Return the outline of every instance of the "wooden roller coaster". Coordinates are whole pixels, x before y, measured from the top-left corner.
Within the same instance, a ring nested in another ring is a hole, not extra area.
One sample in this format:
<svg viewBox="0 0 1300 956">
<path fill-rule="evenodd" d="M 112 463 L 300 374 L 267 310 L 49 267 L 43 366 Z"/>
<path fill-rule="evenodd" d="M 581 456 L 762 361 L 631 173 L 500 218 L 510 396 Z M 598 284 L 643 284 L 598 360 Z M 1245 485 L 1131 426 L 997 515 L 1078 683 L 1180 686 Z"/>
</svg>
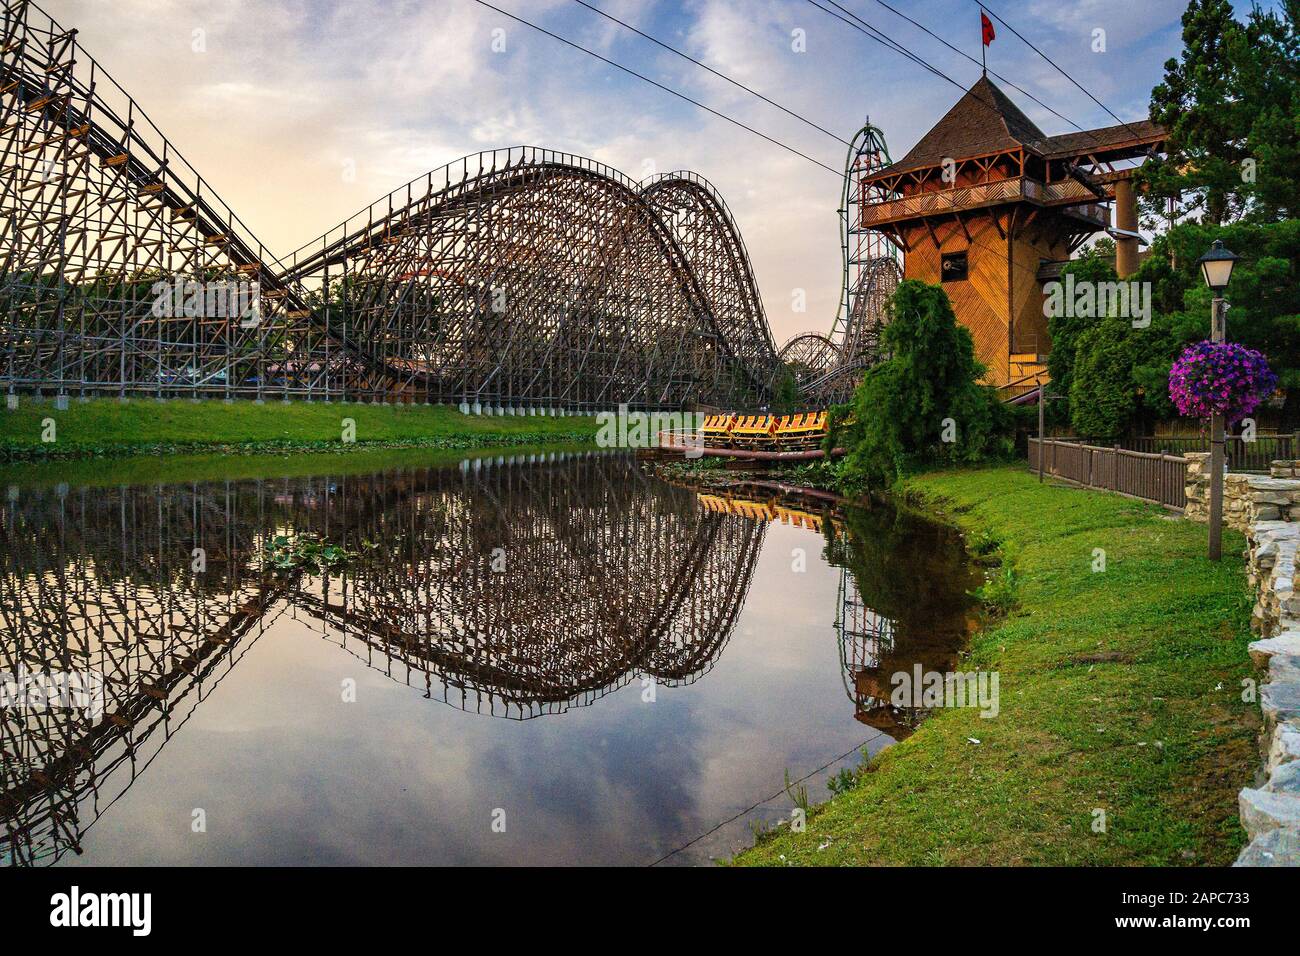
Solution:
<svg viewBox="0 0 1300 956">
<path fill-rule="evenodd" d="M 441 167 L 395 191 L 282 260 L 270 252 L 82 45 L 77 35 L 27 0 L 3 0 L 0 28 L 0 308 L 0 389 L 57 396 L 131 395 L 442 402 L 528 413 L 607 408 L 679 408 L 698 403 L 746 408 L 764 404 L 777 356 L 743 241 L 725 203 L 704 179 L 683 171 L 634 182 L 611 168 L 578 156 L 532 147 L 487 151 Z M 157 285 L 179 277 L 202 283 L 244 283 L 255 290 L 257 307 L 240 316 L 160 310 Z"/>
</svg>

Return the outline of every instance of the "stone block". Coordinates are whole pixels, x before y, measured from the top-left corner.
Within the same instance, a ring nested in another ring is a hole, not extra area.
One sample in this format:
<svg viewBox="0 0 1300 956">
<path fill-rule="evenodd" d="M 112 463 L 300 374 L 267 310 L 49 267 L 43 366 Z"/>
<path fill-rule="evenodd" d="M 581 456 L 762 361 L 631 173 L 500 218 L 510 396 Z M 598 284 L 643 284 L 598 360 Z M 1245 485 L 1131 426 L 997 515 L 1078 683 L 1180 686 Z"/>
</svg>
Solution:
<svg viewBox="0 0 1300 956">
<path fill-rule="evenodd" d="M 1300 827 L 1300 797 L 1274 793 L 1245 787 L 1239 794 L 1239 813 L 1242 824 L 1252 839 L 1267 831 L 1281 827 Z"/>
<path fill-rule="evenodd" d="M 1292 827 L 1279 827 L 1262 834 L 1243 849 L 1234 865 L 1242 867 L 1252 866 L 1257 867 L 1272 866 L 1289 867 L 1300 866 L 1300 829 Z"/>
<path fill-rule="evenodd" d="M 1270 776 L 1263 789 L 1269 792 L 1283 794 L 1300 797 L 1300 761 L 1292 761 L 1277 768 Z"/>
<path fill-rule="evenodd" d="M 1280 507 L 1291 504 L 1290 494 L 1285 494 L 1265 492 L 1253 492 L 1236 500 L 1248 500 L 1251 506 L 1256 508 L 1268 505 Z M 1275 518 L 1269 519 L 1260 518 L 1263 520 L 1280 520 Z"/>
<path fill-rule="evenodd" d="M 1259 666 L 1265 666 L 1270 658 L 1275 654 L 1300 655 L 1300 630 L 1282 632 L 1269 638 L 1251 643 L 1248 648 L 1251 657 Z"/>
<path fill-rule="evenodd" d="M 1252 492 L 1288 492 L 1300 490 L 1300 480 L 1286 478 L 1286 479 L 1258 476 L 1248 476 L 1246 483 Z"/>
<path fill-rule="evenodd" d="M 1283 765 L 1300 759 L 1300 722 L 1288 721 L 1278 724 L 1273 730 L 1270 740 L 1267 767 L 1270 775 Z"/>
<path fill-rule="evenodd" d="M 1270 657 L 1268 664 L 1269 670 L 1269 681 L 1275 683 L 1300 683 L 1300 655 L 1282 654 L 1275 654 Z"/>
<path fill-rule="evenodd" d="M 1283 683 L 1271 682 L 1262 686 L 1260 690 L 1260 704 L 1266 719 L 1270 724 L 1300 719 L 1300 683 L 1288 682 Z"/>
</svg>

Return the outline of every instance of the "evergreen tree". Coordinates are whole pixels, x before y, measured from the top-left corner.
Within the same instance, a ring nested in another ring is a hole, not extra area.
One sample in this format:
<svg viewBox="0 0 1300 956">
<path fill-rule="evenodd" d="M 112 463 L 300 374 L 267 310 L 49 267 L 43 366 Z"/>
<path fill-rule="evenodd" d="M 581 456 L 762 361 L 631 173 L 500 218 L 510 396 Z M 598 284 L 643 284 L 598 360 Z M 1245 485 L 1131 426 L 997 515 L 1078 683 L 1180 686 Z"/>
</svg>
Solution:
<svg viewBox="0 0 1300 956">
<path fill-rule="evenodd" d="M 1149 187 L 1148 198 L 1154 200 L 1184 197 L 1189 192 L 1193 193 L 1187 211 L 1202 210 L 1204 221 L 1218 225 L 1231 215 L 1234 198 L 1239 197 L 1247 127 L 1240 104 L 1234 98 L 1235 88 L 1228 53 L 1240 40 L 1243 29 L 1234 18 L 1230 0 L 1192 0 L 1182 18 L 1184 50 L 1180 59 L 1167 60 L 1163 81 L 1153 89 L 1150 104 L 1151 120 L 1164 126 L 1169 133 L 1167 158 L 1147 164 L 1142 175 Z"/>
<path fill-rule="evenodd" d="M 1254 162 L 1243 186 L 1251 200 L 1245 217 L 1262 223 L 1300 217 L 1300 0 L 1286 0 L 1281 16 L 1254 8 L 1244 30 L 1234 38 L 1230 51 L 1235 98 L 1243 105 L 1247 161 Z"/>
<path fill-rule="evenodd" d="M 882 352 L 890 357 L 868 371 L 851 404 L 853 424 L 837 427 L 830 441 L 850 449 L 840 471 L 846 488 L 887 486 L 912 467 L 936 461 L 976 461 L 991 453 L 1009 451 L 1009 414 L 992 388 L 978 384 L 985 368 L 976 360 L 971 332 L 957 322 L 949 299 L 941 287 L 909 279 L 898 286 L 890 305 L 890 318 L 881 335 Z"/>
<path fill-rule="evenodd" d="M 1092 324 L 1079 336 L 1069 394 L 1071 422 L 1077 434 L 1090 439 L 1111 440 L 1119 438 L 1128 430 L 1138 410 L 1138 397 L 1134 384 L 1134 371 L 1144 342 L 1140 330 L 1134 330 L 1128 319 L 1108 317 L 1092 320 Z"/>
<path fill-rule="evenodd" d="M 1219 225 L 1242 217 L 1266 223 L 1299 215 L 1300 199 L 1300 77 L 1300 0 L 1284 0 L 1281 14 L 1254 7 L 1244 24 L 1234 19 L 1230 0 L 1192 0 L 1182 18 L 1184 50 L 1180 58 L 1167 61 L 1163 81 L 1151 91 L 1150 117 L 1169 131 L 1166 157 L 1149 161 L 1139 175 L 1145 185 L 1144 204 L 1148 212 L 1161 216 L 1169 199 L 1185 202 L 1181 214 L 1199 213 L 1202 224 Z"/>
<path fill-rule="evenodd" d="M 1052 385 L 1052 391 L 1069 399 L 1075 360 L 1077 342 L 1080 336 L 1097 321 L 1095 317 L 1069 314 L 1073 309 L 1058 315 L 1049 315 L 1048 329 L 1053 347 L 1047 358 L 1047 366 Z M 1116 282 L 1118 278 L 1110 261 L 1103 257 L 1105 250 L 1094 247 L 1086 251 L 1079 259 L 1072 261 L 1061 270 L 1060 281 L 1064 284 L 1068 275 L 1073 274 L 1076 283 L 1089 282 L 1095 283 Z M 1052 410 L 1062 416 L 1068 415 L 1068 410 L 1058 405 Z"/>
</svg>

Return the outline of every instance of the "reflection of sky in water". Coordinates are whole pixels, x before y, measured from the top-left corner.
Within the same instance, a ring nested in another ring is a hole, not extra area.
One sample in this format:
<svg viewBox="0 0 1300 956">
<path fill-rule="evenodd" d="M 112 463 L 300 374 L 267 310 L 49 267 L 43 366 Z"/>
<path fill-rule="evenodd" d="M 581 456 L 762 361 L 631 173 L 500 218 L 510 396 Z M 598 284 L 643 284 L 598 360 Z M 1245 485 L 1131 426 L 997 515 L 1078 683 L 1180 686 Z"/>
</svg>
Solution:
<svg viewBox="0 0 1300 956">
<path fill-rule="evenodd" d="M 969 584 L 954 535 L 883 508 L 849 509 L 822 534 L 798 526 L 813 516 L 767 503 L 700 495 L 647 478 L 628 457 L 584 457 L 476 469 L 396 468 L 379 474 L 153 486 L 23 490 L 0 515 L 11 550 L 0 554 L 0 582 L 17 595 L 3 651 L 57 663 L 71 652 L 99 662 L 110 679 L 108 734 L 80 715 L 74 728 L 0 721 L 0 746 L 7 754 L 0 785 L 12 808 L 0 821 L 0 849 L 25 861 L 104 864 L 649 863 L 737 816 L 671 861 L 696 864 L 749 844 L 750 825 L 788 819 L 791 803 L 781 784 L 831 763 L 805 784 L 813 801 L 828 796 L 824 781 L 866 741 L 873 752 L 910 728 L 917 716 L 878 706 L 895 669 L 946 669 L 961 638 Z M 324 590 L 316 576 L 263 577 L 256 557 L 268 536 L 322 533 L 363 553 Z M 839 647 L 840 588 L 854 584 L 851 638 Z M 655 702 L 643 701 L 640 667 L 684 684 L 659 686 Z M 83 584 L 65 591 L 35 585 L 52 566 Z M 518 561 L 499 576 L 487 563 L 499 544 Z M 188 563 L 197 542 L 209 550 L 210 566 L 196 578 Z M 194 810 L 205 812 L 207 833 L 191 833 Z M 343 682 L 356 681 L 357 702 L 342 700 Z M 492 832 L 496 809 L 505 812 L 506 833 Z M 461 680 L 471 690 L 466 711 L 459 708 Z M 434 700 L 425 696 L 425 670 L 431 668 Z M 873 635 L 877 613 L 892 637 Z M 740 514 L 783 517 L 758 525 Z M 123 740 L 135 741 L 135 774 Z M 478 713 L 476 691 L 493 698 Z"/>
<path fill-rule="evenodd" d="M 520 722 L 460 711 L 394 682 L 313 633 L 314 628 L 284 615 L 257 641 L 141 777 L 86 835 L 84 857 L 65 856 L 66 863 L 267 864 L 647 863 L 781 787 L 784 769 L 798 777 L 874 734 L 853 718 L 853 704 L 844 693 L 834 629 L 839 571 L 821 560 L 822 535 L 773 522 L 770 526 L 736 630 L 714 667 L 689 687 L 658 687 L 655 703 L 643 703 L 638 680 L 588 706 Z M 789 811 L 784 795 L 673 859 L 696 863 L 749 843 L 748 819 L 775 820 Z M 198 806 L 207 812 L 207 834 L 190 833 L 191 812 Z M 358 702 L 342 703 L 341 680 L 356 679 Z M 813 800 L 827 796 L 824 772 L 807 782 Z M 807 552 L 807 572 L 791 573 L 792 548 Z M 506 810 L 506 833 L 491 832 L 492 810 Z"/>
</svg>

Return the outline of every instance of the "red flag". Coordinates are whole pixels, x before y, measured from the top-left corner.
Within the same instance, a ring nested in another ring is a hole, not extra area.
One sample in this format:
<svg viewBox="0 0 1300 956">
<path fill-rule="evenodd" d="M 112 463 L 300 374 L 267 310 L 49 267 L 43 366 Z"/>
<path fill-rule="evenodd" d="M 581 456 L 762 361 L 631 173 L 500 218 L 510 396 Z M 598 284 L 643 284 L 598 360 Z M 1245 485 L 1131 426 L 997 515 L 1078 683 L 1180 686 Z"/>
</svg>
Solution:
<svg viewBox="0 0 1300 956">
<path fill-rule="evenodd" d="M 994 27 L 988 16 L 981 9 L 981 17 L 982 39 L 984 46 L 989 46 L 996 36 Z"/>
</svg>

